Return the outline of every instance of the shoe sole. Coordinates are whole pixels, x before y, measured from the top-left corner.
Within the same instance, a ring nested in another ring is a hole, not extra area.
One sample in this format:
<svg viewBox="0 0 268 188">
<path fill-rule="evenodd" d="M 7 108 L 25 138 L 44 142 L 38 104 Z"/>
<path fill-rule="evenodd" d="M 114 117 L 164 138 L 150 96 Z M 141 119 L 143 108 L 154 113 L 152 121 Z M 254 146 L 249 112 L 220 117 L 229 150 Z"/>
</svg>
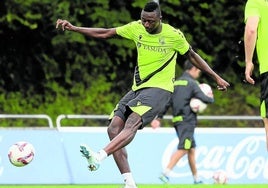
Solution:
<svg viewBox="0 0 268 188">
<path fill-rule="evenodd" d="M 81 152 L 83 157 L 85 157 L 89 162 L 90 157 L 91 157 L 90 153 L 90 149 L 87 148 L 87 146 L 81 145 L 80 148 L 80 152 Z M 97 164 L 89 164 L 88 167 L 89 170 L 91 171 L 95 171 L 99 168 L 95 165 Z"/>
<path fill-rule="evenodd" d="M 159 178 L 164 184 L 168 184 L 169 182 L 169 180 L 167 178 L 163 177 L 159 177 Z"/>
</svg>

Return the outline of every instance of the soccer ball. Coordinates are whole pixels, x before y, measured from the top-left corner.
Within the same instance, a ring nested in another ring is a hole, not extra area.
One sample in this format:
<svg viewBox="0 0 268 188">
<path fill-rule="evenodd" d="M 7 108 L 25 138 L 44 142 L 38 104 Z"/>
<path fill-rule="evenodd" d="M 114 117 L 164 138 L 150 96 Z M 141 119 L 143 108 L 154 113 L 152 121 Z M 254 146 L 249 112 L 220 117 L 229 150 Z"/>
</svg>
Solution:
<svg viewBox="0 0 268 188">
<path fill-rule="evenodd" d="M 224 171 L 216 171 L 213 175 L 214 183 L 217 184 L 226 184 L 228 179 L 227 177 L 227 173 Z"/>
<path fill-rule="evenodd" d="M 193 112 L 197 113 L 201 113 L 207 108 L 207 104 L 203 102 L 199 99 L 195 98 L 192 98 L 190 101 L 190 106 Z"/>
<path fill-rule="evenodd" d="M 209 85 L 205 83 L 200 83 L 202 84 L 199 84 L 200 89 L 202 90 L 204 94 L 210 97 L 213 97 L 213 91 L 210 85 Z"/>
<path fill-rule="evenodd" d="M 197 113 L 201 113 L 207 108 L 207 104 L 203 102 L 199 99 L 195 98 L 192 98 L 190 101 L 190 106 L 193 112 Z M 213 97 L 213 92 L 211 86 L 205 83 L 200 83 L 202 84 L 199 84 L 200 89 L 202 90 L 204 94 L 210 97 Z"/>
<path fill-rule="evenodd" d="M 10 146 L 8 153 L 8 156 L 9 160 L 13 165 L 18 167 L 22 167 L 30 163 L 33 159 L 35 154 L 35 150 L 32 144 L 28 142 L 24 141 L 20 141 Z"/>
</svg>

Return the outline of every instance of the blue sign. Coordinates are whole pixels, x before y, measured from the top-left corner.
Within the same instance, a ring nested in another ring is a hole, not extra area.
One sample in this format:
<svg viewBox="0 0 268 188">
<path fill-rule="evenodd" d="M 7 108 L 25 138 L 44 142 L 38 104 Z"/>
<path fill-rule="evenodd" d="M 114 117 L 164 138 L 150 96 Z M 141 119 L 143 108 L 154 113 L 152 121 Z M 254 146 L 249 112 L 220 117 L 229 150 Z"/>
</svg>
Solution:
<svg viewBox="0 0 268 188">
<path fill-rule="evenodd" d="M 54 184 L 63 184 L 69 181 L 69 172 L 66 163 L 66 156 L 63 149 L 63 145 L 60 137 L 58 131 L 52 129 L 48 130 L 32 129 L 6 129 L 8 130 L 0 129 L 0 184 L 45 184 L 49 183 Z M 9 161 L 8 157 L 8 153 L 9 147 L 13 144 L 19 141 L 26 141 L 32 143 L 35 149 L 35 155 L 33 161 L 29 164 L 23 167 L 16 167 L 12 165 Z"/>
<path fill-rule="evenodd" d="M 87 169 L 87 163 L 86 159 L 82 157 L 79 151 L 80 144 L 88 144 L 93 150 L 98 151 L 106 146 L 109 141 L 106 128 L 72 128 L 66 127 L 59 130 L 51 129 L 0 129 L 0 184 L 123 184 L 122 176 L 117 168 L 112 156 L 103 161 L 98 171 L 92 172 Z M 196 159 L 198 174 L 205 183 L 213 183 L 212 177 L 214 172 L 221 170 L 227 172 L 229 184 L 268 184 L 268 155 L 266 150 L 265 135 L 264 129 L 260 128 L 197 128 L 195 135 L 197 145 L 196 152 Z M 169 162 L 170 157 L 177 147 L 178 139 L 173 128 L 162 128 L 156 129 L 147 128 L 138 132 L 135 138 L 127 147 L 130 164 L 135 181 L 139 184 L 162 184 L 158 178 L 160 174 Z M 27 141 L 33 144 L 35 148 L 35 156 L 32 162 L 24 167 L 15 167 L 8 160 L 7 153 L 10 146 L 17 141 Z M 180 160 L 171 173 L 170 184 L 193 184 L 193 180 L 186 155 Z"/>
</svg>

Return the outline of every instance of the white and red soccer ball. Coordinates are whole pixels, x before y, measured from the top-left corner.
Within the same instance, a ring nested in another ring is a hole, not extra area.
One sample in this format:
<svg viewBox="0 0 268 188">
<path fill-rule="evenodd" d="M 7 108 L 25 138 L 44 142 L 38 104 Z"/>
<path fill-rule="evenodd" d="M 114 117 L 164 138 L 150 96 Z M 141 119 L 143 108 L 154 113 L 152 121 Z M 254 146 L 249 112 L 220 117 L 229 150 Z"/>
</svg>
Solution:
<svg viewBox="0 0 268 188">
<path fill-rule="evenodd" d="M 199 84 L 200 89 L 202 90 L 204 94 L 208 96 L 213 98 L 213 91 L 210 85 L 206 83 L 203 83 Z"/>
<path fill-rule="evenodd" d="M 227 173 L 225 171 L 221 170 L 214 172 L 213 177 L 214 183 L 217 184 L 226 184 L 228 180 Z"/>
<path fill-rule="evenodd" d="M 8 156 L 9 160 L 13 165 L 18 167 L 22 167 L 30 163 L 33 159 L 35 154 L 35 150 L 32 144 L 28 142 L 24 141 L 20 141 L 10 146 L 8 153 Z"/>
<path fill-rule="evenodd" d="M 207 108 L 207 104 L 203 102 L 199 99 L 195 98 L 192 98 L 190 101 L 190 106 L 193 112 L 197 113 L 201 113 Z M 205 83 L 200 83 L 202 84 L 199 84 L 200 89 L 202 90 L 204 94 L 210 97 L 213 97 L 213 92 L 211 86 Z"/>
</svg>

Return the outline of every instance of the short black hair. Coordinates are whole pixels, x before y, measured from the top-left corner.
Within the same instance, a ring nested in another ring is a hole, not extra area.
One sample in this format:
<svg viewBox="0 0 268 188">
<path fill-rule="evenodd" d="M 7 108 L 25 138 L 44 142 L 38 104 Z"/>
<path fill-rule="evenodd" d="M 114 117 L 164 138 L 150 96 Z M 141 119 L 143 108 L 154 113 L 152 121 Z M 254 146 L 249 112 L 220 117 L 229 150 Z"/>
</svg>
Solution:
<svg viewBox="0 0 268 188">
<path fill-rule="evenodd" d="M 191 67 L 195 67 L 194 66 L 190 61 L 191 60 L 187 60 L 185 61 L 183 66 L 184 70 L 189 70 L 193 68 Z"/>
<path fill-rule="evenodd" d="M 160 16 L 161 14 L 161 12 L 159 3 L 155 1 L 149 1 L 145 6 L 143 10 L 147 12 L 152 12 L 156 11 Z"/>
</svg>

